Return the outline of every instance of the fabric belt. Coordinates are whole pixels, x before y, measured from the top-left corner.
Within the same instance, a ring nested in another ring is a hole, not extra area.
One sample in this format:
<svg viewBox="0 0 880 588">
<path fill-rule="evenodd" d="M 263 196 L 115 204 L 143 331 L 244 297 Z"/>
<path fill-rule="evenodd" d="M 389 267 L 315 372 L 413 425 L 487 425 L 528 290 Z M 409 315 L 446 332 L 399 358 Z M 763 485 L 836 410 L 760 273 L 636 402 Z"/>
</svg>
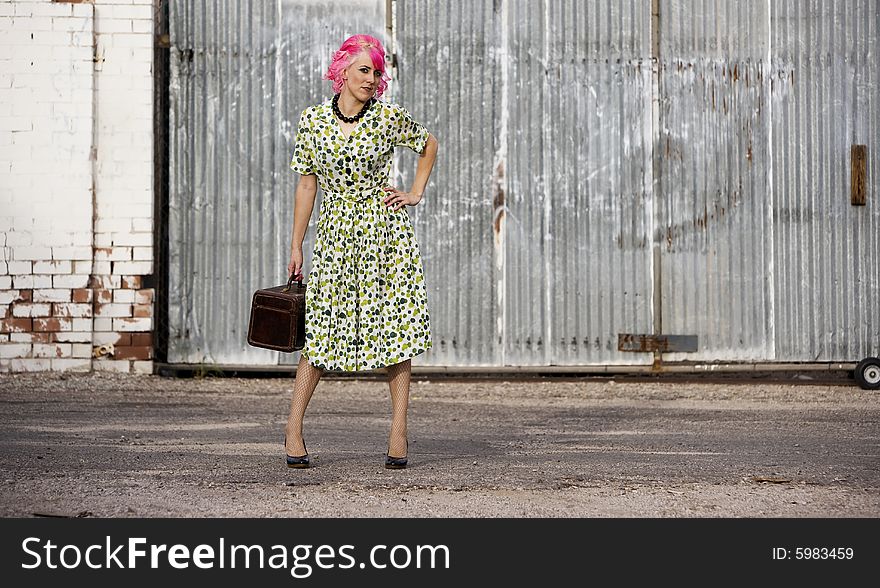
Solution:
<svg viewBox="0 0 880 588">
<path fill-rule="evenodd" d="M 359 202 L 367 200 L 370 196 L 374 196 L 381 192 L 382 188 L 381 186 L 376 186 L 361 190 L 351 190 L 342 192 L 328 191 L 323 191 L 323 198 L 328 201 L 343 200 L 351 202 Z"/>
</svg>

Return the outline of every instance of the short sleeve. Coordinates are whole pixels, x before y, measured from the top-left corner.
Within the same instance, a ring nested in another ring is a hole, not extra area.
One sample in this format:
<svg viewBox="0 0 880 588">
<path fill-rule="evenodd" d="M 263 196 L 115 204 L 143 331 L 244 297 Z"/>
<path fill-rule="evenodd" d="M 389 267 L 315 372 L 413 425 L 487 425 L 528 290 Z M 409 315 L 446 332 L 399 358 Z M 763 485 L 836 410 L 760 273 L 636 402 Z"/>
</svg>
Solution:
<svg viewBox="0 0 880 588">
<path fill-rule="evenodd" d="M 293 171 L 302 175 L 307 175 L 314 174 L 314 139 L 312 131 L 311 116 L 307 108 L 301 115 L 298 128 L 295 139 L 294 152 L 290 163 L 290 167 Z"/>
<path fill-rule="evenodd" d="M 396 118 L 397 126 L 397 131 L 395 145 L 407 147 L 418 153 L 422 153 L 426 145 L 429 133 L 423 125 L 415 121 L 406 109 L 400 108 Z"/>
</svg>

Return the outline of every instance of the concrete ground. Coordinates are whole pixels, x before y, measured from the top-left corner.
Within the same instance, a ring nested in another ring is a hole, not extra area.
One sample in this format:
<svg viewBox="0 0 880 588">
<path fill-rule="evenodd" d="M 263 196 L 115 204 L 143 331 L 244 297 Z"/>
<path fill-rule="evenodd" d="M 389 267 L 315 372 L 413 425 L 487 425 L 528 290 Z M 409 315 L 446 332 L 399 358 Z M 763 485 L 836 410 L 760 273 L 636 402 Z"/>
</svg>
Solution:
<svg viewBox="0 0 880 588">
<path fill-rule="evenodd" d="M 819 382 L 807 379 L 764 381 L 680 381 L 645 378 L 542 378 L 501 380 L 421 377 L 412 383 L 410 418 L 410 467 L 396 472 L 382 468 L 390 415 L 388 387 L 381 379 L 324 376 L 307 412 L 305 436 L 315 466 L 307 470 L 286 469 L 282 441 L 293 378 L 171 378 L 147 374 L 0 374 L 0 516 L 151 517 L 880 517 L 880 393 L 861 390 L 850 380 Z"/>
</svg>

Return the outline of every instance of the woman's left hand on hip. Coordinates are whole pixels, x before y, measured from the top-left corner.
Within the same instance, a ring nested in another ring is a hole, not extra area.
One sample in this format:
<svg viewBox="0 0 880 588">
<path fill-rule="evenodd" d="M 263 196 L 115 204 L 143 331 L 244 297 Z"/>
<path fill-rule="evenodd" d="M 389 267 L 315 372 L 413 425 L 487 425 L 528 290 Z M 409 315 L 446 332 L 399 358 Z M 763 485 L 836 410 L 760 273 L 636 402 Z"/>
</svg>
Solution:
<svg viewBox="0 0 880 588">
<path fill-rule="evenodd" d="M 396 211 L 407 205 L 414 206 L 418 204 L 422 198 L 422 194 L 417 194 L 405 192 L 398 190 L 395 187 L 389 186 L 382 189 L 386 192 L 383 202 L 389 207 Z"/>
</svg>

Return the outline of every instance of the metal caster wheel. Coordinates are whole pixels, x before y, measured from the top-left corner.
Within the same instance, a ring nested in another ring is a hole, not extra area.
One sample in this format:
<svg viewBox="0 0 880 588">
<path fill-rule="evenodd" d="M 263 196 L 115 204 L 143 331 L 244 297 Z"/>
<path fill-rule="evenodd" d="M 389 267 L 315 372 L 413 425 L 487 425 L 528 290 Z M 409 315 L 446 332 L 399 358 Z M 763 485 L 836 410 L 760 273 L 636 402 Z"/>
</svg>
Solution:
<svg viewBox="0 0 880 588">
<path fill-rule="evenodd" d="M 854 372 L 854 376 L 860 387 L 866 390 L 876 390 L 880 389 L 880 358 L 872 357 L 868 357 L 859 362 Z"/>
</svg>

